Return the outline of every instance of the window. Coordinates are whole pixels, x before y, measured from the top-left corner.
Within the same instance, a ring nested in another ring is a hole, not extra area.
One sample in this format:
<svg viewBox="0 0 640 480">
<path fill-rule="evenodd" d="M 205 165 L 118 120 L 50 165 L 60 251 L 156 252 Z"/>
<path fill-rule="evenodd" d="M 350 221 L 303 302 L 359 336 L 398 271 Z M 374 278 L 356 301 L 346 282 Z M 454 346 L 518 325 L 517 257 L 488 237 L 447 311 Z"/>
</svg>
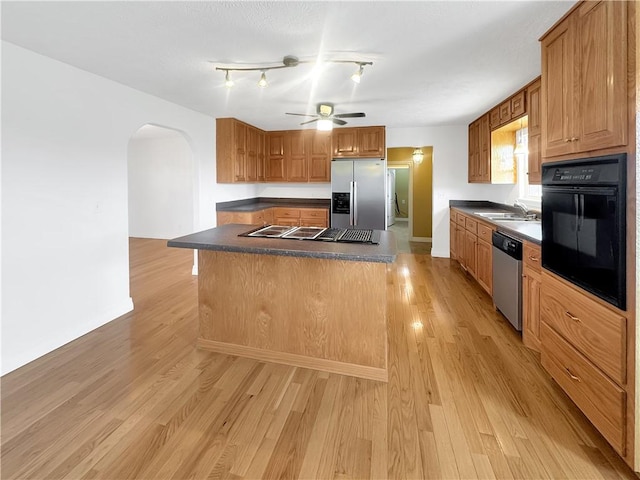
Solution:
<svg viewBox="0 0 640 480">
<path fill-rule="evenodd" d="M 516 148 L 514 152 L 517 160 L 518 168 L 518 192 L 519 200 L 529 207 L 538 210 L 541 208 L 541 202 L 542 190 L 541 185 L 530 185 L 528 182 L 528 129 L 525 127 L 516 131 Z"/>
</svg>

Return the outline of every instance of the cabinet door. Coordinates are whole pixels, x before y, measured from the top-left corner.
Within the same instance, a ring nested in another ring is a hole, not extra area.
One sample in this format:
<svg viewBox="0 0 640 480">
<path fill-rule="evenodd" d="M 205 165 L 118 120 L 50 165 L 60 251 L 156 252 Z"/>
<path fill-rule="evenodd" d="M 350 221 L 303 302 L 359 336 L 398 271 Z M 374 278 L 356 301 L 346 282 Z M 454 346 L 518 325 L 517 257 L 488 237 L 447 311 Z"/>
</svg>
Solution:
<svg viewBox="0 0 640 480">
<path fill-rule="evenodd" d="M 465 243 L 465 229 L 457 223 L 456 228 L 456 245 L 458 252 L 458 260 L 461 266 L 465 269 L 467 269 L 467 261 Z"/>
<path fill-rule="evenodd" d="M 513 96 L 510 100 L 510 118 L 517 118 L 522 116 L 527 113 L 526 108 L 526 94 L 524 89 Z"/>
<path fill-rule="evenodd" d="M 627 2 L 603 2 L 586 2 L 578 9 L 578 25 L 576 39 L 580 65 L 580 81 L 577 87 L 581 89 L 576 107 L 579 108 L 572 136 L 576 143 L 576 151 L 585 151 L 627 145 Z"/>
<path fill-rule="evenodd" d="M 305 138 L 304 131 L 300 130 L 288 131 L 286 135 L 285 152 L 285 168 L 286 178 L 288 182 L 307 182 L 307 154 L 305 148 Z"/>
<path fill-rule="evenodd" d="M 456 226 L 456 225 L 455 221 L 451 220 L 450 221 L 450 258 L 455 260 L 457 257 Z"/>
<path fill-rule="evenodd" d="M 479 284 L 491 295 L 492 293 L 492 245 L 482 240 L 477 240 L 477 273 L 476 278 Z"/>
<path fill-rule="evenodd" d="M 257 179 L 260 183 L 266 180 L 266 135 L 264 131 L 258 130 L 258 138 L 257 161 Z"/>
<path fill-rule="evenodd" d="M 285 182 L 285 160 L 284 156 L 285 132 L 277 132 L 268 132 L 267 137 L 266 177 L 266 181 L 271 182 Z"/>
<path fill-rule="evenodd" d="M 541 80 L 538 80 L 527 88 L 528 128 L 528 142 L 529 146 L 528 163 L 528 180 L 529 184 L 541 184 L 541 165 L 542 161 L 541 142 Z"/>
<path fill-rule="evenodd" d="M 527 267 L 523 276 L 522 292 L 523 296 L 523 343 L 528 347 L 536 351 L 540 352 L 540 291 L 541 279 L 540 274 Z"/>
<path fill-rule="evenodd" d="M 479 178 L 478 165 L 479 167 L 479 122 L 476 121 L 469 125 L 468 142 L 468 182 L 473 183 L 477 182 Z"/>
<path fill-rule="evenodd" d="M 236 121 L 233 128 L 234 132 L 234 145 L 235 151 L 234 174 L 234 180 L 237 182 L 241 182 L 246 181 L 246 149 L 247 125 L 241 122 Z"/>
<path fill-rule="evenodd" d="M 338 129 L 334 129 L 332 135 L 332 139 L 333 157 L 339 158 L 340 157 L 353 157 L 358 156 L 357 141 L 357 133 L 356 128 L 342 128 Z"/>
<path fill-rule="evenodd" d="M 500 107 L 498 106 L 494 108 L 489 112 L 490 120 L 490 128 L 493 129 L 498 128 L 500 125 Z"/>
<path fill-rule="evenodd" d="M 474 278 L 477 276 L 477 236 L 471 232 L 467 231 L 465 233 L 465 262 L 467 270 Z"/>
<path fill-rule="evenodd" d="M 362 157 L 381 158 L 386 158 L 385 145 L 385 127 L 364 127 L 357 129 L 357 136 L 358 156 Z"/>
<path fill-rule="evenodd" d="M 511 100 L 508 100 L 504 102 L 499 106 L 500 116 L 500 124 L 502 125 L 507 123 L 511 120 L 512 116 L 511 111 Z"/>
<path fill-rule="evenodd" d="M 332 137 L 331 132 L 327 132 L 314 130 L 309 130 L 304 132 L 306 133 L 305 141 L 308 160 L 308 178 L 309 182 L 330 182 L 331 178 L 331 141 Z"/>
<path fill-rule="evenodd" d="M 246 129 L 246 181 L 253 182 L 258 180 L 258 143 L 259 134 L 258 129 L 248 126 Z"/>
<path fill-rule="evenodd" d="M 553 32 L 542 40 L 542 157 L 551 157 L 571 153 L 573 148 L 571 140 L 571 122 L 573 118 L 574 76 L 574 53 L 573 49 L 574 41 L 574 33 L 571 24 L 574 17 L 569 17 L 557 25 Z"/>
<path fill-rule="evenodd" d="M 479 121 L 479 128 L 478 132 L 479 140 L 479 149 L 477 163 L 478 182 L 485 183 L 491 183 L 491 135 L 489 114 L 485 114 Z"/>
</svg>

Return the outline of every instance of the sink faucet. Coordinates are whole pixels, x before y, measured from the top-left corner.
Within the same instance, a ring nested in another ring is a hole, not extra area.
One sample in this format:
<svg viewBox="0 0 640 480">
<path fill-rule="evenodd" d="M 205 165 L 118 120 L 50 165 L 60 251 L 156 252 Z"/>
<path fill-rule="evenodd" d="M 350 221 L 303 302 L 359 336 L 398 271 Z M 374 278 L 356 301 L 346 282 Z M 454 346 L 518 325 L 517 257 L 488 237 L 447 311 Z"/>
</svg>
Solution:
<svg viewBox="0 0 640 480">
<path fill-rule="evenodd" d="M 516 200 L 514 204 L 514 206 L 519 208 L 522 212 L 523 216 L 528 218 L 532 215 L 535 216 L 535 213 L 530 213 L 528 207 L 523 203 L 518 200 Z"/>
</svg>

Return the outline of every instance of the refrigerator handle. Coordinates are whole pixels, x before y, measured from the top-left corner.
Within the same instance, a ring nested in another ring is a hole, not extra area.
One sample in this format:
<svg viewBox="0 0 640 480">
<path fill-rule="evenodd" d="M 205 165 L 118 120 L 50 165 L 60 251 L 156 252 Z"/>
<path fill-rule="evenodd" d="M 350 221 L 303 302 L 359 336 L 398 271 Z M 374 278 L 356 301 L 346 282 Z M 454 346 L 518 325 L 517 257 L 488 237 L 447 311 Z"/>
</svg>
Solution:
<svg viewBox="0 0 640 480">
<path fill-rule="evenodd" d="M 350 201 L 349 216 L 349 225 L 353 227 L 354 221 L 354 183 L 352 180 L 350 183 L 350 193 L 349 197 Z"/>
<path fill-rule="evenodd" d="M 358 210 L 357 187 L 357 183 L 355 180 L 353 183 L 353 204 L 354 212 L 353 219 L 354 217 L 353 225 L 356 226 L 358 225 Z"/>
</svg>

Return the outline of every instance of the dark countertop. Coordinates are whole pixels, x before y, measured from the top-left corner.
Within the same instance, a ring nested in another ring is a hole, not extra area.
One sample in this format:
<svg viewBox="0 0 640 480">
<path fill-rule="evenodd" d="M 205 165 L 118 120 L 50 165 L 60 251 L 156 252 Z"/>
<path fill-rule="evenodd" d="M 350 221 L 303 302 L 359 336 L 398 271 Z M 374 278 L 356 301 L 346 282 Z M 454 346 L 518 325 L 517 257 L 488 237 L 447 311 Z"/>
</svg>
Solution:
<svg viewBox="0 0 640 480">
<path fill-rule="evenodd" d="M 541 221 L 505 221 L 493 220 L 474 214 L 477 213 L 500 212 L 515 212 L 520 213 L 520 210 L 516 207 L 498 203 L 485 201 L 459 201 L 453 200 L 449 202 L 451 208 L 455 208 L 472 217 L 482 222 L 496 226 L 497 230 L 508 235 L 540 245 L 542 236 Z"/>
<path fill-rule="evenodd" d="M 395 235 L 389 231 L 381 231 L 380 243 L 376 245 L 304 240 L 292 240 L 276 238 L 246 237 L 239 237 L 238 235 L 257 227 L 248 225 L 228 224 L 222 226 L 170 240 L 167 246 L 172 247 L 219 251 L 301 257 L 367 262 L 386 263 L 394 263 L 397 252 Z"/>
<path fill-rule="evenodd" d="M 279 198 L 260 197 L 226 202 L 220 202 L 216 204 L 216 211 L 237 212 L 253 212 L 275 207 L 311 208 L 324 208 L 329 209 L 330 205 L 330 199 L 315 199 L 293 198 Z"/>
</svg>

